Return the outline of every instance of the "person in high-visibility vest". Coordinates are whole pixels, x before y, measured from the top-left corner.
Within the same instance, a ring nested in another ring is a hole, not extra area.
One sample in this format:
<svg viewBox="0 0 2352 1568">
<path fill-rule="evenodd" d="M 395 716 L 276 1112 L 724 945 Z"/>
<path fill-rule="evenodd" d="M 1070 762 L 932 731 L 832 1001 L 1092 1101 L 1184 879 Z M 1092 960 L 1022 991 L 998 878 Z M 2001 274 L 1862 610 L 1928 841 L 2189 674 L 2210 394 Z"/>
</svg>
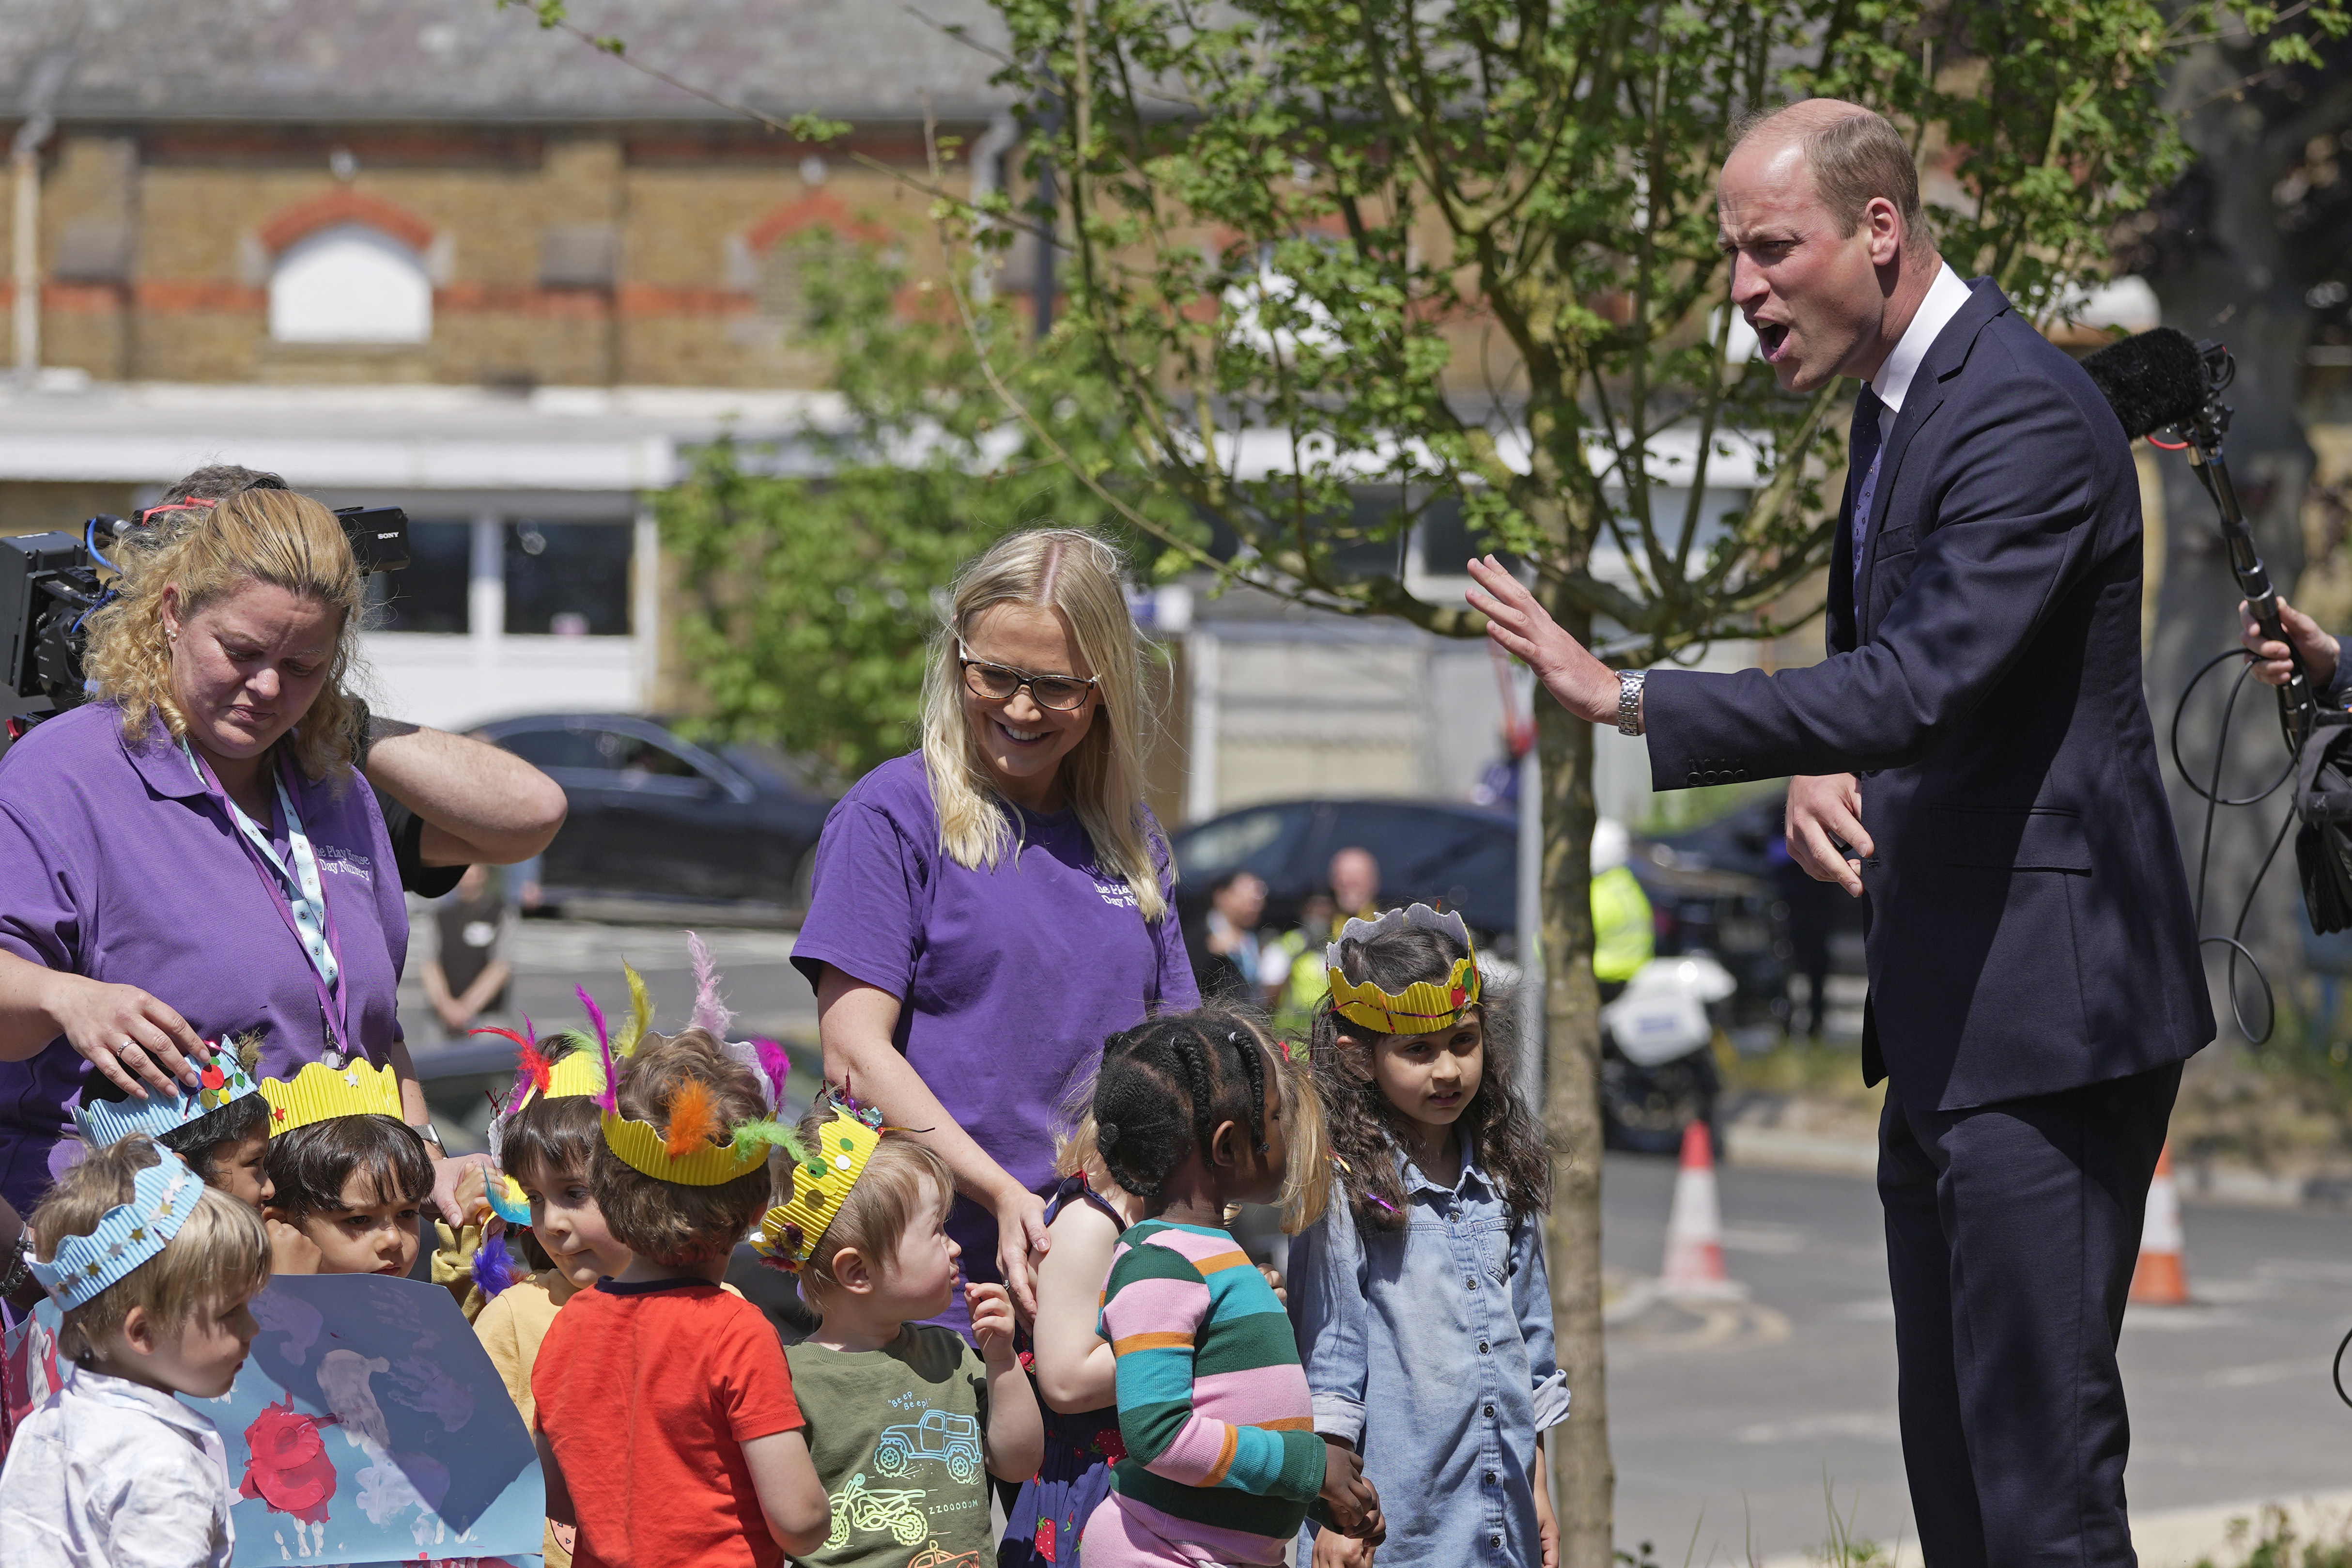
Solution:
<svg viewBox="0 0 2352 1568">
<path fill-rule="evenodd" d="M 1621 822 L 1604 816 L 1596 823 L 1591 840 L 1591 906 L 1594 930 L 1594 973 L 1605 999 L 1612 997 L 1654 953 L 1654 928 L 1651 903 L 1629 866 L 1630 835 Z"/>
</svg>

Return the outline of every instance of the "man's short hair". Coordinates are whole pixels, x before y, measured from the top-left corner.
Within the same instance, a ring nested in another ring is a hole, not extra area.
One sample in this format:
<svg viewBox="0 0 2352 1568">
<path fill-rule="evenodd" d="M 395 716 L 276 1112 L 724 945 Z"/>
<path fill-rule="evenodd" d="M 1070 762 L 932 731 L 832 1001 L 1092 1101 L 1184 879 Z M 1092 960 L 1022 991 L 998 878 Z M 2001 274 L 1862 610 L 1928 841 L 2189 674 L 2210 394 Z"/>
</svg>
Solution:
<svg viewBox="0 0 2352 1568">
<path fill-rule="evenodd" d="M 257 1212 L 223 1193 L 205 1187 L 180 1229 L 160 1252 L 64 1316 L 58 1348 L 68 1357 L 79 1361 L 124 1323 L 131 1308 L 142 1306 L 161 1334 L 173 1333 L 194 1316 L 252 1296 L 266 1285 L 270 1270 L 268 1237 Z M 105 1213 L 133 1199 L 137 1173 L 160 1163 L 155 1147 L 145 1136 L 133 1135 L 91 1153 L 60 1175 L 28 1219 L 36 1258 L 52 1263 L 60 1247 L 71 1237 L 93 1235 Z"/>
<path fill-rule="evenodd" d="M 1733 150 L 1758 134 L 1769 132 L 1784 138 L 1801 149 L 1821 200 L 1844 237 L 1851 237 L 1861 224 L 1869 201 L 1883 197 L 1897 209 L 1906 241 L 1934 250 L 1934 235 L 1922 209 L 1916 166 L 1910 149 L 1891 121 L 1865 108 L 1832 100 L 1810 100 L 1776 110 L 1748 115 L 1736 125 Z"/>
</svg>

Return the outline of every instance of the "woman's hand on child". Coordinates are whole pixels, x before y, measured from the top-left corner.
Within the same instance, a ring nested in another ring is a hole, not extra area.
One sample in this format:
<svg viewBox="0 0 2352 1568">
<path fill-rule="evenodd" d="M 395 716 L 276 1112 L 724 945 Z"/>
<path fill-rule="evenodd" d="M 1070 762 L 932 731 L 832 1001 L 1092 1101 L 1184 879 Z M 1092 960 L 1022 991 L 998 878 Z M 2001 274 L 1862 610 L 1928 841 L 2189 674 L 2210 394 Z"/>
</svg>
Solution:
<svg viewBox="0 0 2352 1568">
<path fill-rule="evenodd" d="M 461 1184 L 476 1173 L 486 1171 L 489 1162 L 488 1153 L 476 1153 L 451 1158 L 436 1158 L 433 1162 L 435 1179 L 429 1205 L 437 1216 L 462 1224 L 471 1212 L 463 1201 Z M 483 1189 L 476 1188 L 478 1197 Z"/>
<path fill-rule="evenodd" d="M 967 1309 L 974 1336 L 985 1362 L 997 1366 L 1014 1360 L 1014 1312 L 1010 1294 L 1003 1286 L 996 1284 L 969 1284 L 964 1287 Z"/>
<path fill-rule="evenodd" d="M 487 1195 L 489 1169 L 487 1164 L 474 1164 L 467 1167 L 455 1184 L 454 1197 L 457 1218 L 467 1227 L 478 1227 L 491 1212 Z"/>
<path fill-rule="evenodd" d="M 270 1239 L 273 1274 L 316 1274 L 323 1258 L 322 1250 L 296 1226 L 274 1217 L 265 1217 L 265 1225 Z"/>
<path fill-rule="evenodd" d="M 1044 1221 L 1045 1203 L 1037 1194 L 1013 1186 L 994 1206 L 999 1234 L 997 1263 L 1000 1274 L 1022 1311 L 1034 1317 L 1036 1308 L 1031 1258 L 1051 1249 L 1051 1241 Z"/>
</svg>

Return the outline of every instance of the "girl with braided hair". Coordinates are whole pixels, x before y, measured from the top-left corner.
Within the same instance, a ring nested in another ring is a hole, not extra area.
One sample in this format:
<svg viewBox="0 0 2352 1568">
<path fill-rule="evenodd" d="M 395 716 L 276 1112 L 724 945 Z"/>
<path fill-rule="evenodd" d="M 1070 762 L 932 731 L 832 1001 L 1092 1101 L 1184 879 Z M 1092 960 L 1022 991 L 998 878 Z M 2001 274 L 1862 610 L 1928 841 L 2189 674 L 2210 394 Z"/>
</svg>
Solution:
<svg viewBox="0 0 2352 1568">
<path fill-rule="evenodd" d="M 1293 1241 L 1291 1312 L 1304 1355 L 1318 1433 L 1361 1454 L 1366 1476 L 1388 1495 L 1412 1500 L 1395 1515 L 1380 1563 L 1450 1567 L 1474 1562 L 1556 1564 L 1558 1532 L 1546 1486 L 1541 1433 L 1567 1417 L 1570 1395 L 1554 1354 L 1549 1294 L 1536 1217 L 1549 1205 L 1549 1142 L 1516 1088 L 1516 1008 L 1483 978 L 1462 917 L 1416 906 L 1349 922 L 1326 952 L 1330 991 L 1315 1014 L 1310 1058 L 1346 1199 Z M 1300 1563 L 1326 1568 L 1367 1562 L 1361 1544 L 1326 1530 L 1301 1545 Z"/>
<path fill-rule="evenodd" d="M 1120 1187 L 1104 1164 L 1093 1108 L 1097 1074 L 1085 1073 L 1062 1109 L 1068 1131 L 1057 1139 L 1055 1169 L 1060 1178 L 1046 1205 L 1045 1222 L 1053 1250 L 1032 1257 L 1039 1300 L 1029 1356 L 1045 1415 L 1045 1457 L 1035 1474 L 1019 1488 L 997 1557 L 998 1568 L 1037 1568 L 1071 1560 L 1068 1546 L 1111 1489 L 1111 1466 L 1125 1455 L 1116 1396 L 1116 1357 L 1097 1331 L 1104 1286 L 1119 1237 L 1146 1216 L 1145 1199 Z M 1290 1154 L 1282 1210 L 1284 1229 L 1295 1232 L 1318 1214 L 1328 1187 L 1321 1148 L 1321 1118 L 1311 1096 L 1297 1092 L 1305 1077 L 1303 1056 L 1297 1065 L 1286 1059 L 1277 1080 Z M 1250 1037 L 1248 1018 L 1221 1008 L 1192 1016 L 1241 1043 Z M 1278 1300 L 1285 1300 L 1282 1275 L 1262 1264 L 1259 1268 Z M 1127 1048 L 1129 1035 L 1121 1032 L 1105 1044 L 1106 1055 Z"/>
<path fill-rule="evenodd" d="M 1326 1525 L 1376 1541 L 1381 1529 L 1378 1500 L 1352 1451 L 1317 1437 L 1305 1379 L 1281 1303 L 1226 1226 L 1234 1205 L 1287 1201 L 1294 1224 L 1311 1219 L 1321 1192 L 1297 1173 L 1322 1161 L 1312 1086 L 1243 1014 L 1213 1008 L 1156 1018 L 1108 1040 L 1093 1098 L 1097 1144 L 1108 1175 L 1140 1202 L 1144 1217 L 1120 1235 L 1103 1294 L 1098 1333 L 1112 1349 L 1119 1434 L 1126 1453 L 1112 1468 L 1111 1493 L 1087 1517 L 1080 1551 L 1088 1568 L 1202 1563 L 1277 1564 L 1309 1511 Z"/>
</svg>

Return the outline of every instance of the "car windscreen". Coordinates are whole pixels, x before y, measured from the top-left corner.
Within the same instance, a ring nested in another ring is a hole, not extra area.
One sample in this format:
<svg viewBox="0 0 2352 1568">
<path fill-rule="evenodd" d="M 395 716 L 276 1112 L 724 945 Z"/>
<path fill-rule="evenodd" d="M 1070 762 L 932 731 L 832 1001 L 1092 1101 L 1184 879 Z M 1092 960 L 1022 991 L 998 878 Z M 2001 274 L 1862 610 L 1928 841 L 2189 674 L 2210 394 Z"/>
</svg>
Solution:
<svg viewBox="0 0 2352 1568">
<path fill-rule="evenodd" d="M 1192 889 L 1201 889 L 1230 870 L 1247 869 L 1277 887 L 1309 820 L 1308 809 L 1297 804 L 1247 809 L 1213 819 L 1175 835 L 1172 845 L 1181 880 Z"/>
</svg>

